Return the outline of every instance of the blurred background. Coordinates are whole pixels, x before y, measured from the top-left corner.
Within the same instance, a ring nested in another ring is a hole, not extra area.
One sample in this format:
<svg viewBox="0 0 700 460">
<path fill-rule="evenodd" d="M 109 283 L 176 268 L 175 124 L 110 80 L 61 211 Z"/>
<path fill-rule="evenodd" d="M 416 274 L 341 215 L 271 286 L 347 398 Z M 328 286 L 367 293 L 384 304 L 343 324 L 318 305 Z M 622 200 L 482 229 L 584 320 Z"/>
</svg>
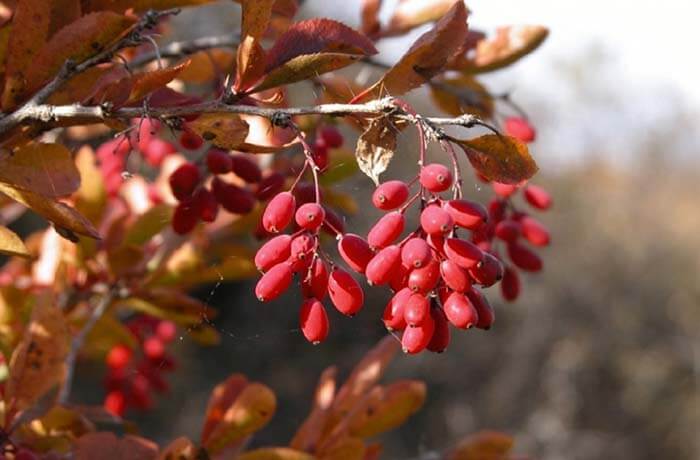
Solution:
<svg viewBox="0 0 700 460">
<path fill-rule="evenodd" d="M 525 279 L 523 296 L 514 304 L 503 303 L 497 288 L 489 295 L 498 317 L 492 331 L 455 332 L 447 353 L 400 357 L 391 367 L 387 379 L 418 378 L 428 383 L 428 399 L 424 408 L 403 427 L 383 437 L 386 458 L 416 458 L 448 447 L 465 435 L 483 429 L 501 430 L 516 436 L 516 452 L 540 459 L 700 459 L 700 336 L 700 207 L 697 200 L 700 189 L 700 62 L 687 50 L 700 6 L 684 0 L 659 2 L 602 1 L 575 2 L 470 0 L 470 25 L 488 31 L 501 24 L 544 24 L 552 34 L 540 50 L 509 69 L 484 76 L 481 80 L 495 92 L 510 91 L 538 128 L 538 139 L 531 148 L 541 168 L 533 182 L 550 190 L 556 203 L 551 211 L 537 216 L 551 228 L 554 244 L 544 252 L 545 270 Z M 215 323 L 224 337 L 219 348 L 198 348 L 185 334 L 176 352 L 181 358 L 170 395 L 159 402 L 158 409 L 138 419 L 147 434 L 162 443 L 184 433 L 196 439 L 211 387 L 235 371 L 272 386 L 278 396 L 278 414 L 255 439 L 254 445 L 285 444 L 306 416 L 318 375 L 326 366 L 337 364 L 343 376 L 386 331 L 379 320 L 389 293 L 370 288 L 364 313 L 350 320 L 332 312 L 332 334 L 323 346 L 308 346 L 297 327 L 298 289 L 270 305 L 256 302 L 252 283 L 209 287 L 200 294 L 222 313 Z M 180 39 L 205 35 L 237 26 L 238 8 L 227 3 L 184 13 L 178 18 Z M 305 0 L 300 17 L 327 16 L 358 25 L 358 0 Z M 401 161 L 395 162 L 383 178 L 398 177 L 417 154 L 414 139 L 405 135 L 400 146 Z M 423 29 L 406 39 L 381 42 L 381 59 L 391 64 Z M 370 180 L 360 175 L 341 186 L 362 202 L 373 188 Z M 349 219 L 348 228 L 361 234 L 380 213 L 373 209 Z M 423 113 L 438 114 L 425 92 L 415 91 L 408 98 Z M 84 396 L 99 401 L 100 389 L 84 375 Z M 475 182 L 469 197 L 485 202 L 491 193 Z M 298 86 L 299 98 L 310 97 L 308 87 Z M 371 81 L 377 76 L 368 71 L 357 76 Z M 388 11 L 395 1 L 385 1 Z"/>
</svg>

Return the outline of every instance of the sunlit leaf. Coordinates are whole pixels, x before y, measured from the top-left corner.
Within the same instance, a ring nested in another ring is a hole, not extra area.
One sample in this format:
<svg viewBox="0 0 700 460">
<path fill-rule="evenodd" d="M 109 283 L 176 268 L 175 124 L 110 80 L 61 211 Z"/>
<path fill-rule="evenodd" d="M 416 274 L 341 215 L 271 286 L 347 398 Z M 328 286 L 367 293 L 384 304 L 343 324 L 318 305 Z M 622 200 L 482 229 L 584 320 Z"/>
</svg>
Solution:
<svg viewBox="0 0 700 460">
<path fill-rule="evenodd" d="M 467 12 L 463 2 L 456 2 L 453 6 L 436 24 L 433 29 L 427 32 L 417 39 L 411 47 L 395 65 L 385 73 L 383 77 L 366 92 L 362 97 L 385 95 L 398 96 L 420 86 L 442 71 L 453 56 L 461 51 L 467 32 Z"/>
<path fill-rule="evenodd" d="M 179 437 L 168 444 L 160 453 L 157 460 L 197 460 L 204 457 L 205 453 L 200 450 L 200 448 L 196 447 L 192 441 L 186 437 Z"/>
<path fill-rule="evenodd" d="M 494 112 L 494 100 L 486 88 L 482 85 L 472 76 L 467 75 L 463 75 L 453 78 L 448 78 L 437 81 L 432 84 L 430 88 L 433 100 L 439 108 L 448 114 L 456 117 L 466 113 L 471 114 L 485 120 L 491 118 Z"/>
<path fill-rule="evenodd" d="M 298 429 L 290 443 L 291 447 L 302 450 L 307 451 L 313 448 L 317 444 L 323 433 L 323 429 L 327 419 L 328 411 L 334 400 L 336 387 L 336 376 L 337 370 L 334 366 L 324 370 L 317 385 L 310 414 Z"/>
<path fill-rule="evenodd" d="M 75 159 L 75 163 L 80 174 L 81 180 L 80 187 L 75 196 L 75 205 L 77 210 L 95 225 L 99 223 L 105 208 L 107 197 L 102 175 L 97 166 L 93 150 L 88 146 L 84 146 L 78 150 Z"/>
<path fill-rule="evenodd" d="M 512 137 L 493 134 L 487 134 L 474 139 L 459 141 L 459 144 L 465 152 L 470 162 L 476 171 L 489 180 L 509 184 L 517 184 L 532 177 L 537 172 L 538 168 L 534 160 L 530 155 L 526 144 Z"/>
<path fill-rule="evenodd" d="M 268 447 L 266 448 L 261 448 L 248 451 L 237 457 L 237 460 L 315 460 L 316 457 L 305 452 L 285 447 Z"/>
<path fill-rule="evenodd" d="M 174 66 L 150 71 L 137 74 L 132 77 L 131 91 L 126 104 L 132 104 L 141 100 L 147 95 L 171 82 L 173 79 L 177 78 L 179 74 L 191 64 L 190 60 L 186 60 Z"/>
<path fill-rule="evenodd" d="M 352 64 L 360 59 L 359 55 L 336 53 L 318 53 L 314 54 L 306 54 L 297 56 L 270 71 L 261 83 L 254 88 L 251 92 L 259 92 L 268 89 L 305 80 L 322 74 L 342 68 Z"/>
<path fill-rule="evenodd" d="M 89 356 L 98 359 L 104 358 L 111 349 L 117 345 L 125 345 L 134 350 L 138 345 L 138 341 L 131 331 L 120 321 L 111 314 L 104 314 L 97 322 L 86 338 L 83 352 Z"/>
<path fill-rule="evenodd" d="M 204 139 L 221 148 L 229 150 L 235 149 L 244 142 L 248 134 L 248 124 L 237 115 L 233 114 L 203 114 L 187 125 Z"/>
<path fill-rule="evenodd" d="M 96 459 L 107 460 L 155 460 L 158 453 L 158 446 L 153 442 L 144 438 L 132 435 L 126 435 L 122 438 L 117 438 L 116 435 L 110 432 L 97 432 L 93 433 L 89 433 L 77 439 L 74 446 L 74 460 L 92 460 Z"/>
<path fill-rule="evenodd" d="M 381 35 L 401 35 L 416 27 L 426 23 L 438 20 L 449 11 L 450 8 L 457 2 L 463 2 L 463 0 L 402 0 L 395 8 L 387 26 Z"/>
<path fill-rule="evenodd" d="M 466 73 L 478 73 L 496 70 L 506 67 L 532 52 L 540 46 L 548 36 L 548 29 L 538 25 L 527 25 L 523 26 L 512 26 L 502 27 L 497 30 L 495 36 L 479 41 L 476 47 L 474 54 L 460 70 Z"/>
<path fill-rule="evenodd" d="M 15 349 L 10 360 L 10 377 L 6 384 L 5 391 L 5 402 L 12 401 L 18 410 L 23 410 L 29 408 L 51 389 L 62 384 L 66 374 L 66 365 L 65 360 L 69 350 L 69 332 L 62 312 L 54 302 L 52 294 L 47 291 L 37 297 L 36 303 L 32 311 L 32 316 L 20 342 Z"/>
<path fill-rule="evenodd" d="M 55 454 L 66 454 L 72 449 L 72 445 L 75 439 L 87 433 L 95 430 L 94 426 L 88 419 L 78 412 L 58 405 L 53 405 L 48 412 L 29 424 L 22 425 L 17 431 L 17 436 L 21 439 L 23 444 L 32 446 L 33 450 L 40 452 L 45 452 L 49 451 Z"/>
<path fill-rule="evenodd" d="M 275 0 L 240 0 L 242 10 L 241 31 L 241 41 L 237 53 L 237 71 L 236 89 L 240 91 L 248 88 L 259 80 L 265 72 L 265 53 L 260 42 L 263 35 L 266 30 L 272 14 L 272 6 Z"/>
<path fill-rule="evenodd" d="M 481 431 L 467 437 L 454 448 L 449 451 L 446 456 L 446 460 L 508 460 L 510 452 L 513 446 L 513 438 L 507 434 L 493 431 Z"/>
<path fill-rule="evenodd" d="M 61 197 L 69 195 L 77 190 L 80 185 L 80 175 L 69 150 L 61 144 L 30 143 L 16 151 L 0 150 L 0 181 L 21 189 L 30 191 L 48 197 Z"/>
<path fill-rule="evenodd" d="M 360 15 L 361 19 L 361 29 L 363 33 L 369 36 L 372 36 L 376 34 L 380 31 L 381 25 L 378 17 L 381 6 L 381 0 L 362 0 Z"/>
<path fill-rule="evenodd" d="M 385 117 L 371 119 L 368 126 L 362 135 L 358 138 L 355 154 L 359 169 L 369 177 L 377 184 L 379 183 L 379 177 L 387 168 L 390 162 L 393 157 L 396 146 L 396 141 L 397 129 L 393 127 L 389 118 Z"/>
<path fill-rule="evenodd" d="M 6 227 L 1 225 L 0 226 L 0 254 L 13 256 L 30 257 L 30 253 L 18 235 Z"/>
<path fill-rule="evenodd" d="M 212 390 L 205 413 L 204 422 L 201 438 L 201 443 L 205 443 L 211 434 L 214 428 L 221 422 L 226 411 L 233 403 L 248 383 L 248 379 L 243 374 L 232 374 L 226 380 L 219 384 Z"/>
</svg>

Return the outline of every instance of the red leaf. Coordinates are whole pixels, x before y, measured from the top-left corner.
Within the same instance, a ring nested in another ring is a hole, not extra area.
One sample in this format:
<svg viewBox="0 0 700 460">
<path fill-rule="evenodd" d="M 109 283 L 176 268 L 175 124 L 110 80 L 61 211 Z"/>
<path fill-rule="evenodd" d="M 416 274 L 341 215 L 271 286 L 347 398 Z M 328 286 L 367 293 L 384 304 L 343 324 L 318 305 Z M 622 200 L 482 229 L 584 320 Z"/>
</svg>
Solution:
<svg viewBox="0 0 700 460">
<path fill-rule="evenodd" d="M 301 55 L 327 52 L 366 55 L 372 55 L 378 52 L 370 40 L 359 32 L 339 22 L 323 18 L 316 18 L 295 23 L 279 38 L 268 52 L 267 59 L 266 72 L 276 68 L 296 57 Z"/>
</svg>

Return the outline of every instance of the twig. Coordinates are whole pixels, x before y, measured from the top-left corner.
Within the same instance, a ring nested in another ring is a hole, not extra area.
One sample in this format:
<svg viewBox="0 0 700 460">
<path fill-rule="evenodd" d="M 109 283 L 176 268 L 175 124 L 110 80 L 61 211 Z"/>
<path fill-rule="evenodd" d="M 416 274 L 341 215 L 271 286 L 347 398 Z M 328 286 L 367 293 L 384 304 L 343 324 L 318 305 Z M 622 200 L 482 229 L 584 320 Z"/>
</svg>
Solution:
<svg viewBox="0 0 700 460">
<path fill-rule="evenodd" d="M 92 313 L 83 327 L 73 339 L 71 345 L 66 361 L 67 369 L 66 380 L 58 396 L 58 403 L 65 403 L 70 395 L 77 357 L 87 337 L 107 309 L 117 297 L 118 293 L 117 289 L 113 288 L 104 293 L 94 308 Z"/>
</svg>

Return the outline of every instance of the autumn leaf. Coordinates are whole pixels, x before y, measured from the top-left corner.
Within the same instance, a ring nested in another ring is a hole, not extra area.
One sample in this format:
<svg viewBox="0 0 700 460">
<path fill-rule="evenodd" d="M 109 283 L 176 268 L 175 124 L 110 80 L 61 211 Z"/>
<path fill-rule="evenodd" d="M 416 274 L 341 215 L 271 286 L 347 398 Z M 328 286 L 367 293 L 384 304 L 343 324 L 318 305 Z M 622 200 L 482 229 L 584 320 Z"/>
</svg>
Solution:
<svg viewBox="0 0 700 460">
<path fill-rule="evenodd" d="M 53 388 L 62 385 L 66 372 L 66 365 L 65 361 L 69 350 L 69 332 L 62 312 L 54 303 L 53 294 L 47 291 L 37 296 L 29 323 L 25 330 L 21 340 L 13 352 L 9 365 L 10 371 L 10 377 L 6 384 L 5 397 L 6 404 L 14 403 L 17 410 L 24 410 L 30 408 L 46 393 Z"/>
<path fill-rule="evenodd" d="M 266 448 L 261 448 L 248 451 L 236 457 L 237 460 L 315 460 L 316 457 L 305 452 L 285 447 L 268 447 Z"/>
<path fill-rule="evenodd" d="M 254 382 L 244 387 L 233 403 L 226 409 L 221 420 L 214 428 L 203 444 L 209 453 L 215 454 L 223 450 L 234 446 L 267 424 L 274 413 L 276 406 L 276 399 L 274 394 L 267 386 Z"/>
<path fill-rule="evenodd" d="M 323 446 L 317 457 L 320 460 L 364 460 L 366 447 L 364 441 L 356 437 L 344 436 L 327 445 Z"/>
<path fill-rule="evenodd" d="M 453 78 L 447 78 L 434 81 L 430 88 L 432 99 L 440 109 L 444 111 L 448 114 L 456 117 L 466 113 L 472 114 L 484 120 L 492 117 L 494 112 L 494 100 L 486 88 L 471 75 L 461 75 Z"/>
<path fill-rule="evenodd" d="M 232 50 L 221 48 L 215 48 L 209 50 L 197 52 L 189 56 L 191 64 L 180 71 L 178 79 L 189 83 L 204 84 L 212 80 L 218 75 L 224 75 L 235 67 L 234 61 L 235 56 Z"/>
<path fill-rule="evenodd" d="M 494 37 L 481 40 L 477 43 L 473 56 L 458 70 L 467 73 L 479 73 L 492 71 L 507 67 L 538 48 L 548 36 L 548 29 L 538 25 L 526 25 L 522 26 L 510 26 L 498 28 Z"/>
<path fill-rule="evenodd" d="M 34 89 L 57 73 L 67 59 L 79 63 L 103 50 L 128 30 L 135 22 L 135 18 L 121 15 L 111 12 L 99 12 L 83 16 L 59 31 L 46 43 L 38 54 L 27 74 L 27 88 Z"/>
<path fill-rule="evenodd" d="M 129 330 L 125 324 L 120 321 L 113 315 L 108 313 L 102 316 L 97 322 L 86 338 L 84 347 L 81 352 L 95 359 L 103 359 L 115 345 L 125 345 L 132 349 L 136 349 L 139 345 L 137 340 L 133 333 Z"/>
<path fill-rule="evenodd" d="M 512 137 L 493 134 L 488 134 L 469 140 L 461 140 L 457 142 L 462 147 L 474 169 L 487 179 L 492 181 L 509 184 L 516 184 L 529 179 L 537 172 L 538 168 L 534 160 L 530 155 L 526 144 Z"/>
<path fill-rule="evenodd" d="M 174 66 L 141 73 L 134 75 L 131 79 L 131 91 L 125 105 L 133 104 L 140 101 L 146 96 L 156 90 L 170 83 L 173 79 L 177 78 L 179 74 L 191 64 L 190 60 L 186 60 Z"/>
<path fill-rule="evenodd" d="M 382 27 L 378 17 L 381 6 L 381 0 L 362 0 L 361 11 L 360 9 L 361 25 L 361 29 L 363 33 L 371 37 L 378 33 Z"/>
<path fill-rule="evenodd" d="M 170 225 L 172 218 L 173 209 L 170 205 L 160 204 L 152 207 L 142 214 L 138 216 L 125 233 L 123 241 L 124 245 L 140 246 L 146 243 L 154 236 Z"/>
<path fill-rule="evenodd" d="M 442 71 L 450 60 L 461 51 L 467 32 L 467 11 L 463 2 L 456 2 L 452 7 L 436 24 L 433 29 L 427 32 L 417 39 L 411 47 L 395 65 L 385 73 L 382 78 L 358 98 L 377 97 L 383 94 L 398 96 L 420 86 Z"/>
<path fill-rule="evenodd" d="M 377 50 L 368 38 L 351 28 L 337 21 L 323 18 L 317 18 L 294 23 L 285 33 L 280 36 L 267 54 L 267 60 L 266 71 L 269 72 L 298 56 L 322 53 L 339 53 L 366 56 L 376 54 Z"/>
<path fill-rule="evenodd" d="M 463 3 L 463 0 L 401 0 L 395 8 L 386 28 L 382 33 L 382 36 L 399 35 L 403 34 L 414 28 L 426 23 L 438 20 L 447 13 L 452 6 L 457 2 Z"/>
<path fill-rule="evenodd" d="M 385 117 L 371 119 L 364 133 L 358 138 L 355 154 L 358 165 L 361 171 L 373 180 L 375 184 L 379 184 L 379 177 L 387 168 L 394 154 L 396 146 L 396 141 L 397 129 L 393 127 L 389 118 Z"/>
<path fill-rule="evenodd" d="M 86 13 L 106 10 L 121 13 L 131 9 L 138 13 L 150 10 L 161 10 L 184 7 L 201 5 L 212 2 L 214 0 L 81 0 L 83 7 L 83 13 Z"/>
<path fill-rule="evenodd" d="M 241 41 L 237 53 L 237 76 L 235 87 L 238 92 L 247 89 L 258 81 L 265 72 L 265 52 L 260 43 L 262 37 L 268 25 L 272 12 L 272 6 L 275 0 L 241 0 L 242 15 L 241 26 Z"/>
<path fill-rule="evenodd" d="M 55 224 L 58 231 L 66 231 L 99 239 L 99 233 L 89 220 L 88 220 L 73 208 L 52 198 L 48 197 L 18 188 L 12 185 L 0 182 L 0 192 L 31 209 Z"/>
<path fill-rule="evenodd" d="M 513 438 L 506 434 L 493 431 L 481 431 L 467 437 L 454 448 L 449 451 L 445 457 L 448 460 L 506 460 L 510 458 L 509 454 L 513 446 Z"/>
<path fill-rule="evenodd" d="M 54 93 L 48 98 L 47 103 L 54 105 L 66 105 L 72 103 L 86 100 L 90 95 L 94 93 L 96 85 L 107 75 L 113 72 L 114 68 L 113 64 L 105 64 L 92 67 L 72 77 L 66 82 Z"/>
<path fill-rule="evenodd" d="M 157 460 L 197 460 L 205 457 L 206 453 L 201 450 L 201 448 L 196 447 L 192 441 L 185 437 L 179 437 L 168 444 L 160 453 Z"/>
<path fill-rule="evenodd" d="M 211 434 L 214 428 L 221 422 L 226 411 L 233 403 L 248 383 L 248 379 L 243 374 L 232 374 L 223 382 L 219 384 L 213 389 L 206 409 L 201 437 L 201 444 L 205 443 Z"/>
<path fill-rule="evenodd" d="M 153 442 L 147 439 L 132 435 L 126 435 L 121 439 L 111 432 L 97 432 L 93 433 L 89 433 L 77 439 L 74 445 L 73 459 L 78 460 L 92 460 L 96 459 L 107 460 L 155 460 L 158 454 L 158 446 Z"/>
<path fill-rule="evenodd" d="M 80 185 L 80 175 L 69 150 L 62 144 L 31 143 L 23 146 L 14 152 L 4 149 L 0 150 L 0 181 L 17 188 L 33 192 L 48 197 L 55 198 L 69 195 L 77 190 Z"/>
<path fill-rule="evenodd" d="M 316 445 L 323 434 L 323 429 L 328 416 L 328 411 L 334 401 L 336 386 L 336 376 L 337 370 L 334 366 L 324 370 L 317 385 L 311 411 L 309 415 L 298 429 L 290 443 L 290 447 L 301 450 L 308 451 Z"/>
<path fill-rule="evenodd" d="M 48 36 L 50 37 L 59 30 L 81 17 L 81 0 L 52 0 L 48 2 L 51 6 L 51 11 L 49 28 L 49 32 Z"/>
<path fill-rule="evenodd" d="M 305 80 L 332 71 L 348 66 L 359 60 L 360 56 L 350 54 L 334 53 L 317 53 L 297 56 L 270 71 L 262 82 L 249 92 L 259 92 L 268 89 Z"/>
<path fill-rule="evenodd" d="M 248 134 L 248 124 L 237 115 L 233 114 L 202 114 L 193 121 L 188 123 L 188 127 L 198 134 L 204 139 L 219 147 L 227 150 L 231 150 L 235 149 L 244 142 Z"/>
<path fill-rule="evenodd" d="M 298 0 L 275 0 L 272 7 L 272 14 L 280 16 L 287 18 L 292 18 L 297 12 L 299 8 Z M 240 4 L 244 0 L 234 0 L 235 2 Z"/>
<path fill-rule="evenodd" d="M 30 253 L 18 235 L 6 227 L 1 225 L 0 226 L 0 254 L 12 256 L 30 257 Z"/>
<path fill-rule="evenodd" d="M 6 77 L 4 90 L 2 96 L 2 109 L 7 110 L 18 104 L 23 98 L 27 84 L 27 73 L 35 64 L 36 58 L 48 38 L 49 25 L 51 12 L 50 2 L 43 0 L 20 0 L 12 18 L 12 32 L 10 33 L 5 63 L 6 69 Z"/>
<path fill-rule="evenodd" d="M 107 201 L 107 195 L 101 173 L 96 164 L 95 155 L 91 148 L 87 145 L 80 148 L 77 153 L 75 159 L 75 164 L 79 171 L 81 179 L 80 187 L 76 193 L 75 200 L 75 205 L 77 210 L 94 224 L 97 225 L 102 217 Z"/>
</svg>

